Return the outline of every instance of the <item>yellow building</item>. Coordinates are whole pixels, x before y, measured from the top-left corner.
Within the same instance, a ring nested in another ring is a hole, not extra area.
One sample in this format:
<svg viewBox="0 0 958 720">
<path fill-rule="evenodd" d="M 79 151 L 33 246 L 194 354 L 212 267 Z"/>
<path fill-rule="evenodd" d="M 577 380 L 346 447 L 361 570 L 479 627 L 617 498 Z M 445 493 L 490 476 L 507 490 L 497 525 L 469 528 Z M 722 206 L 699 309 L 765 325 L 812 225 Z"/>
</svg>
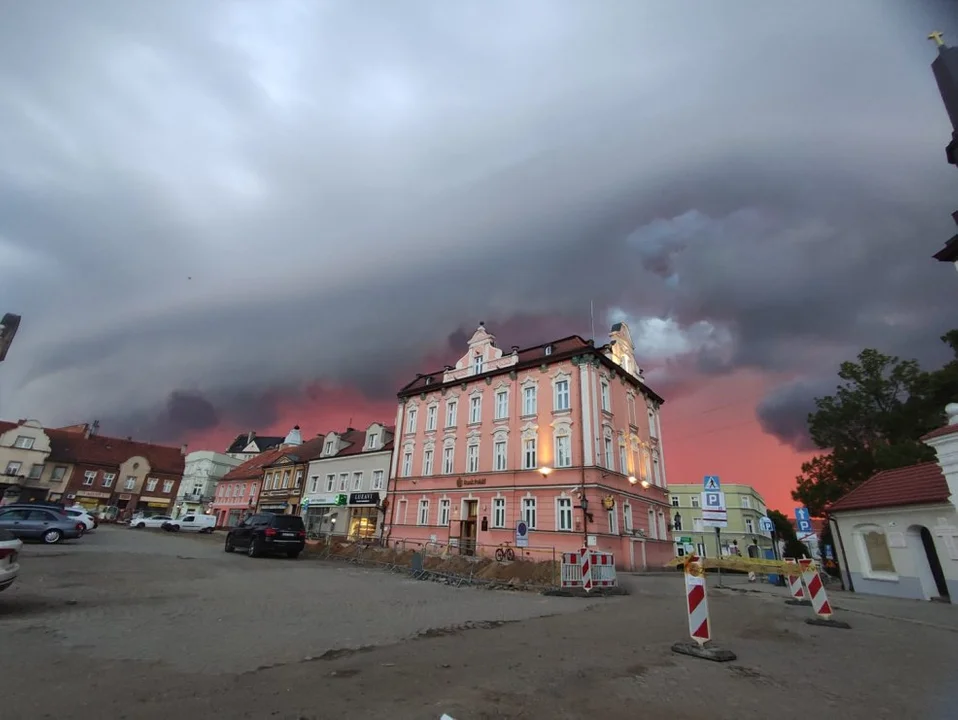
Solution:
<svg viewBox="0 0 958 720">
<path fill-rule="evenodd" d="M 721 484 L 721 490 L 725 495 L 728 527 L 720 528 L 721 551 L 723 555 L 729 554 L 731 548 L 737 545 L 743 557 L 748 555 L 747 548 L 754 543 L 763 551 L 773 549 L 770 535 L 763 532 L 760 525 L 761 518 L 766 516 L 766 504 L 761 495 L 751 486 L 738 484 Z M 670 484 L 669 489 L 671 509 L 672 532 L 676 545 L 676 554 L 683 554 L 692 550 L 705 557 L 717 557 L 717 544 L 716 529 L 703 525 L 702 504 L 703 484 Z"/>
</svg>

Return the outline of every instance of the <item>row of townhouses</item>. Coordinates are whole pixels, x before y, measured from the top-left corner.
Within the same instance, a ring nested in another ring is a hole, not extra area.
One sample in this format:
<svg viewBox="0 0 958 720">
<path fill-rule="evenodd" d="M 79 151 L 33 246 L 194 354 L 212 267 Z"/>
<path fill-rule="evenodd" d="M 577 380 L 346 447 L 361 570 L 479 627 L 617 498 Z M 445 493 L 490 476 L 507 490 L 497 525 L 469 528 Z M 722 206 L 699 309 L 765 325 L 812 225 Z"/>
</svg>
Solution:
<svg viewBox="0 0 958 720">
<path fill-rule="evenodd" d="M 261 437 L 252 432 L 237 437 L 224 457 L 244 462 L 223 474 L 210 490 L 211 506 L 220 526 L 232 526 L 252 511 L 302 514 L 313 537 L 329 534 L 352 537 L 439 543 L 469 554 L 516 543 L 516 531 L 522 524 L 530 548 L 569 550 L 585 544 L 615 553 L 628 566 L 647 566 L 673 557 L 671 502 L 667 484 L 660 423 L 661 397 L 649 388 L 635 358 L 629 328 L 621 322 L 612 327 L 610 342 L 600 347 L 575 335 L 531 348 L 504 351 L 481 324 L 455 365 L 417 376 L 399 391 L 395 422 L 303 439 L 297 426 L 285 437 Z"/>
<path fill-rule="evenodd" d="M 184 447 L 176 448 L 98 435 L 96 423 L 59 428 L 45 428 L 33 419 L 0 423 L 0 504 L 16 501 L 59 501 L 69 505 L 81 505 L 98 512 L 107 519 L 136 512 L 170 513 L 178 493 L 185 468 Z"/>
</svg>

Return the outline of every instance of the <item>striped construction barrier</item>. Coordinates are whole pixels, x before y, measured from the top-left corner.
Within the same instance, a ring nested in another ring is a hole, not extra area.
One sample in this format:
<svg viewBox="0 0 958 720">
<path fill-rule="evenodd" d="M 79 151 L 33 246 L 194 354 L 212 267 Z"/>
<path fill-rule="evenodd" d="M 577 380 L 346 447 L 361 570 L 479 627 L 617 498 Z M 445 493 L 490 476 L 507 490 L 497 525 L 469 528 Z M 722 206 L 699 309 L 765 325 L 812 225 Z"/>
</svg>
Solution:
<svg viewBox="0 0 958 720">
<path fill-rule="evenodd" d="M 615 567 L 614 555 L 610 553 L 583 548 L 576 552 L 562 553 L 562 561 L 560 571 L 560 587 L 565 588 L 582 588 L 588 592 L 597 587 L 617 587 L 617 575 Z"/>
<path fill-rule="evenodd" d="M 796 605 L 809 605 L 803 585 L 802 574 L 797 561 L 793 558 L 785 558 L 783 560 L 786 569 L 785 574 L 789 591 L 792 598 L 785 603 Z"/>
<path fill-rule="evenodd" d="M 720 662 L 735 660 L 736 656 L 733 652 L 715 646 L 711 643 L 712 631 L 709 612 L 706 588 L 705 570 L 698 556 L 689 555 L 685 564 L 684 571 L 689 634 L 693 642 L 679 642 L 672 645 L 673 652 Z"/>
</svg>

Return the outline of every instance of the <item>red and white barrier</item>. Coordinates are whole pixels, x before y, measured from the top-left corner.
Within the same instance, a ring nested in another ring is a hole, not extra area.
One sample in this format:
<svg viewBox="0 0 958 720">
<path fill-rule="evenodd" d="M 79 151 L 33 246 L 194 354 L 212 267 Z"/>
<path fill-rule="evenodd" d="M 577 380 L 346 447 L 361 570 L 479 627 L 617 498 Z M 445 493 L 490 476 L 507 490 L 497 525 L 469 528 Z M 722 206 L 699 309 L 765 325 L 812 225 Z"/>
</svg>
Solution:
<svg viewBox="0 0 958 720">
<path fill-rule="evenodd" d="M 793 559 L 786 558 L 784 561 L 788 568 L 786 576 L 789 589 L 793 599 L 797 601 L 801 601 L 805 599 L 805 594 L 802 581 L 801 570 L 797 562 Z M 794 566 L 794 572 L 791 570 Z"/>
<path fill-rule="evenodd" d="M 613 554 L 583 548 L 576 552 L 562 553 L 561 576 L 561 588 L 582 588 L 588 591 L 597 587 L 617 587 L 617 576 Z"/>
<path fill-rule="evenodd" d="M 711 633 L 704 572 L 697 556 L 692 556 L 685 566 L 685 577 L 690 637 L 702 647 L 711 640 Z"/>
<path fill-rule="evenodd" d="M 813 560 L 807 559 L 800 559 L 798 563 L 801 569 L 802 577 L 808 590 L 814 611 L 819 617 L 827 620 L 831 618 L 832 613 L 832 609 L 828 600 L 824 585 L 818 573 L 818 569 Z"/>
</svg>

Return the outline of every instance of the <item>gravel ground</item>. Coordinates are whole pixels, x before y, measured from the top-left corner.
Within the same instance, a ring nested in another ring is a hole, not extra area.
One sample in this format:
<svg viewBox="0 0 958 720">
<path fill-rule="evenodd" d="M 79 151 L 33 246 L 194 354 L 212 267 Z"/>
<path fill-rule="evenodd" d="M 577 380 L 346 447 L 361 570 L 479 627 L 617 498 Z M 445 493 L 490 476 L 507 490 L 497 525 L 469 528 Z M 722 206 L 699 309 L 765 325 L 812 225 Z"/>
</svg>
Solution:
<svg viewBox="0 0 958 720">
<path fill-rule="evenodd" d="M 950 620 L 958 608 L 835 597 L 852 630 L 812 627 L 803 622 L 809 610 L 785 606 L 783 589 L 761 587 L 759 592 L 714 591 L 709 594 L 717 642 L 740 656 L 732 663 L 718 664 L 671 654 L 670 645 L 686 634 L 681 576 L 625 577 L 632 596 L 591 601 L 441 586 L 382 572 L 306 560 L 252 559 L 222 553 L 222 535 L 206 538 L 103 527 L 83 540 L 60 547 L 26 546 L 21 581 L 0 595 L 0 671 L 3 718 L 153 718 L 188 717 L 317 720 L 347 713 L 364 718 L 437 718 L 445 711 L 458 720 L 481 718 L 748 718 L 955 718 L 958 700 L 951 688 L 958 652 L 958 634 Z"/>
</svg>

